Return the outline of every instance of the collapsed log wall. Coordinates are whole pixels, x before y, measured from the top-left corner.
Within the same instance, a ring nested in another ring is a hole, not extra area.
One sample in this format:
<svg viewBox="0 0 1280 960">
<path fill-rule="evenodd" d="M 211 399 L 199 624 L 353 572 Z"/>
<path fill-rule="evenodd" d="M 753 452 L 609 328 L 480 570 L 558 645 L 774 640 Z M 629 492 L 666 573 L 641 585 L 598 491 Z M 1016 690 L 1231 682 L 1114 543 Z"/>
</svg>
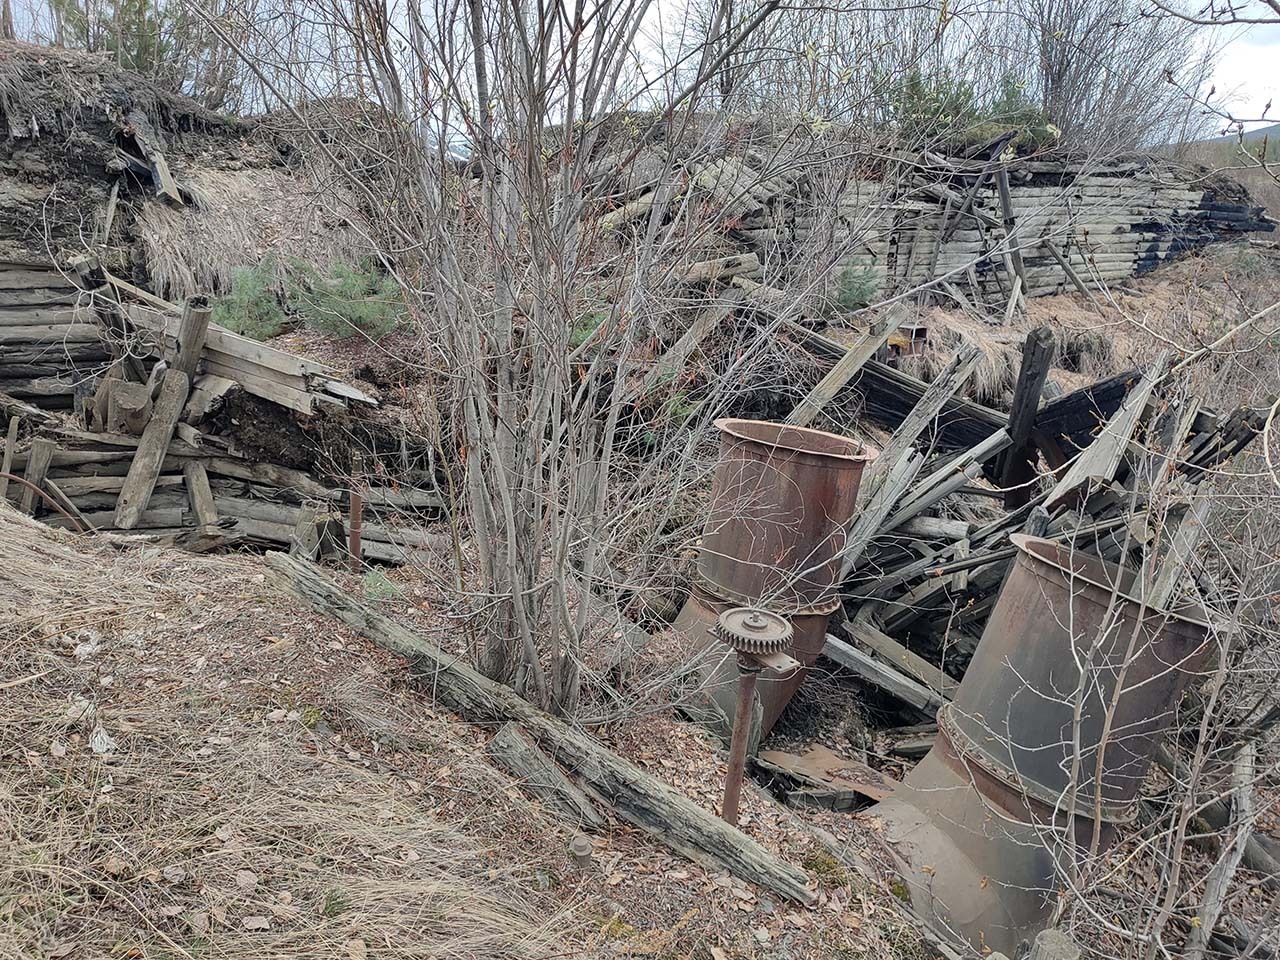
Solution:
<svg viewBox="0 0 1280 960">
<path fill-rule="evenodd" d="M 998 163 L 954 163 L 937 158 L 910 166 L 908 175 L 822 184 L 799 181 L 791 191 L 745 189 L 750 167 L 741 163 L 734 188 L 716 182 L 717 195 L 763 196 L 755 206 L 742 212 L 732 234 L 764 262 L 785 265 L 828 252 L 836 289 L 852 284 L 857 295 L 877 300 L 930 284 L 935 294 L 973 300 L 979 304 L 1007 302 L 1019 273 L 1022 293 L 1032 296 L 1054 295 L 1080 286 L 1096 287 L 1143 275 L 1175 255 L 1254 231 L 1272 232 L 1276 224 L 1239 184 L 1204 170 L 1150 156 L 1102 166 L 1083 162 L 1014 159 Z M 1007 208 L 1001 197 L 999 178 L 1007 177 Z"/>
</svg>

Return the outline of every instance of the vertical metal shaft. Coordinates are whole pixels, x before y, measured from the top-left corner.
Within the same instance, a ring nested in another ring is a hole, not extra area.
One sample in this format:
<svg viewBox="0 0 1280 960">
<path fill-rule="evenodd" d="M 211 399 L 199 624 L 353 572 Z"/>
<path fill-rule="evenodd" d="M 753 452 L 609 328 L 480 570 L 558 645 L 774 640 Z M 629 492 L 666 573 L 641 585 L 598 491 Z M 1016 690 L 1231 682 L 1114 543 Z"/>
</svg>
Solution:
<svg viewBox="0 0 1280 960">
<path fill-rule="evenodd" d="M 759 669 L 746 666 L 740 660 L 738 694 L 736 703 L 722 808 L 722 819 L 732 825 L 737 825 L 739 804 L 744 775 L 746 754 L 751 728 L 756 685 Z"/>
</svg>

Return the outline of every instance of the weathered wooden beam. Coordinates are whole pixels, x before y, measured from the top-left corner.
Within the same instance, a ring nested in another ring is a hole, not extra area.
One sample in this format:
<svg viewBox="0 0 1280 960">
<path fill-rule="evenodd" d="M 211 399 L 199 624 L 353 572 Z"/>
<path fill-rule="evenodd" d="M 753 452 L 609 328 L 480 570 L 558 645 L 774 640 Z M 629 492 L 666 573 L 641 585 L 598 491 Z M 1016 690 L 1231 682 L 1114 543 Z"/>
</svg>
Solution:
<svg viewBox="0 0 1280 960">
<path fill-rule="evenodd" d="M 19 508 L 23 513 L 33 517 L 41 503 L 36 492 L 44 483 L 56 446 L 55 442 L 46 438 L 37 438 L 32 443 L 27 462 L 24 477 L 28 485 L 23 485 Z"/>
<path fill-rule="evenodd" d="M 205 297 L 196 296 L 188 299 L 185 303 L 170 362 L 171 368 L 182 371 L 191 381 L 195 378 L 203 353 L 208 334 L 212 311 Z"/>
<path fill-rule="evenodd" d="M 199 526 L 209 526 L 216 525 L 219 519 L 207 472 L 203 462 L 193 459 L 184 464 L 183 473 L 189 503 Z"/>
<path fill-rule="evenodd" d="M 1023 289 L 1027 287 L 1026 271 L 1022 256 L 1015 217 L 1010 195 L 1010 189 L 1007 168 L 1002 164 L 997 164 L 995 175 L 1007 243 L 1009 247 L 1009 254 L 1015 274 L 1021 281 L 1019 287 Z M 1016 291 L 1013 300 L 1017 297 Z"/>
<path fill-rule="evenodd" d="M 858 343 L 848 349 L 844 355 L 796 406 L 786 420 L 789 425 L 807 426 L 859 372 L 907 318 L 908 310 L 900 305 L 895 305 Z"/>
<path fill-rule="evenodd" d="M 3 458 L 0 462 L 0 478 L 0 501 L 4 501 L 7 497 L 7 493 L 9 482 L 8 474 L 12 471 L 21 421 L 21 417 L 15 413 L 9 418 Z"/>
<path fill-rule="evenodd" d="M 501 726 L 487 745 L 486 752 L 495 762 L 513 776 L 522 790 L 541 802 L 543 806 L 576 828 L 597 832 L 604 829 L 606 822 L 583 791 L 578 788 L 552 759 L 548 756 L 515 723 L 509 722 Z"/>
<path fill-rule="evenodd" d="M 681 854 L 713 869 L 724 870 L 791 900 L 809 904 L 816 899 L 802 871 L 775 858 L 751 838 L 575 728 L 534 707 L 509 688 L 488 679 L 428 641 L 351 597 L 315 566 L 280 553 L 269 553 L 265 561 L 271 579 L 315 610 L 334 616 L 362 635 L 410 661 L 435 698 L 473 724 L 514 721 L 585 786 L 589 793 L 616 811 L 618 815 Z"/>
<path fill-rule="evenodd" d="M 126 530 L 135 526 L 147 506 L 188 394 L 189 384 L 187 374 L 170 368 L 163 376 L 159 395 L 155 402 L 151 418 L 143 433 L 116 506 L 113 527 Z"/>
<path fill-rule="evenodd" d="M 823 655 L 850 670 L 865 681 L 922 711 L 934 712 L 945 703 L 944 699 L 933 691 L 885 663 L 877 660 L 838 638 L 828 635 L 824 644 Z"/>
<path fill-rule="evenodd" d="M 1029 483 L 1035 477 L 1031 457 L 1035 454 L 1027 448 L 1034 425 L 1044 384 L 1050 370 L 1055 352 L 1056 342 L 1052 329 L 1044 325 L 1029 332 L 1023 345 L 1022 360 L 1013 395 L 1008 431 L 1011 439 L 1009 450 L 1002 455 L 995 469 L 1000 485 L 1005 488 L 1005 504 L 1007 509 L 1015 509 L 1031 499 Z"/>
</svg>

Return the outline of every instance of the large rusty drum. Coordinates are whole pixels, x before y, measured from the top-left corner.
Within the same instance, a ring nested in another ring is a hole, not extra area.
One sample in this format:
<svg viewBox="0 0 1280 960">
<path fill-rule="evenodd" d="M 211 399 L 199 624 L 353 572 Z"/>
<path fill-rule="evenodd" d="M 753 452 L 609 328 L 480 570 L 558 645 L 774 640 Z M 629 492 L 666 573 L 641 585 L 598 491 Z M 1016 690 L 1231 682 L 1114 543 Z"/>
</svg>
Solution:
<svg viewBox="0 0 1280 960">
<path fill-rule="evenodd" d="M 698 574 L 711 594 L 737 605 L 761 606 L 784 615 L 829 613 L 835 602 L 834 594 L 848 522 L 852 517 L 864 468 L 877 452 L 853 439 L 816 430 L 763 421 L 723 419 L 716 423 L 722 434 L 711 504 L 699 551 Z"/>
</svg>

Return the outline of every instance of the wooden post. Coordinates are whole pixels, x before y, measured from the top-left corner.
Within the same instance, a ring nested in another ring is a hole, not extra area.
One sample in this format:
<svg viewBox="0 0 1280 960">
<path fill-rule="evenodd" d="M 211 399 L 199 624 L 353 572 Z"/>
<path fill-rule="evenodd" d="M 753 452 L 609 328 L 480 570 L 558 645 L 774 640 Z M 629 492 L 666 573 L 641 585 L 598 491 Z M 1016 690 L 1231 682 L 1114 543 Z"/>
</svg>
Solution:
<svg viewBox="0 0 1280 960">
<path fill-rule="evenodd" d="M 186 302 L 177 336 L 172 368 L 183 372 L 189 380 L 194 378 L 202 355 L 207 337 L 211 314 L 207 298 L 198 296 L 189 298 Z"/>
<path fill-rule="evenodd" d="M 190 507 L 196 518 L 197 525 L 203 527 L 217 525 L 218 515 L 210 487 L 207 471 L 204 464 L 198 460 L 189 460 L 182 466 Z"/>
<path fill-rule="evenodd" d="M 132 529 L 138 524 L 149 501 L 189 390 L 189 382 L 186 374 L 178 370 L 166 370 L 161 382 L 160 393 L 154 404 L 152 416 L 143 433 L 116 505 L 113 525 L 120 529 Z"/>
<path fill-rule="evenodd" d="M 364 499 L 360 488 L 363 484 L 363 458 L 358 456 L 354 460 L 352 470 L 353 474 L 350 495 L 348 532 L 349 530 L 349 561 L 352 572 L 359 573 L 362 567 L 362 551 L 363 513 Z"/>
<path fill-rule="evenodd" d="M 9 418 L 7 437 L 2 462 L 0 462 L 0 473 L 7 474 L 11 472 L 21 420 L 20 416 L 15 414 Z M 7 490 L 9 481 L 7 476 L 0 476 L 0 502 L 7 498 Z"/>
<path fill-rule="evenodd" d="M 1034 423 L 1040 399 L 1055 353 L 1055 337 L 1050 327 L 1042 326 L 1028 334 L 1024 343 L 1022 361 L 1014 392 L 1008 429 L 1011 439 L 1010 449 L 1002 456 L 997 472 L 1001 486 L 1005 487 L 1005 507 L 1010 510 L 1020 507 L 1031 499 L 1030 487 L 1025 486 L 1034 476 L 1028 443 Z"/>
<path fill-rule="evenodd" d="M 39 438 L 32 443 L 24 475 L 24 479 L 35 488 L 42 488 L 57 445 L 51 439 Z M 24 486 L 19 507 L 23 513 L 33 516 L 37 513 L 40 505 L 35 489 Z"/>
<path fill-rule="evenodd" d="M 998 163 L 996 171 L 996 180 L 1009 254 L 1015 275 L 1021 282 L 1015 290 L 1012 300 L 1017 300 L 1017 289 L 1027 290 L 1025 268 L 1018 243 L 1016 223 L 1012 206 L 1007 167 Z"/>
<path fill-rule="evenodd" d="M 121 381 L 113 382 L 109 395 L 105 426 L 107 432 L 141 436 L 151 415 L 153 406 L 150 388 L 145 384 Z"/>
</svg>

